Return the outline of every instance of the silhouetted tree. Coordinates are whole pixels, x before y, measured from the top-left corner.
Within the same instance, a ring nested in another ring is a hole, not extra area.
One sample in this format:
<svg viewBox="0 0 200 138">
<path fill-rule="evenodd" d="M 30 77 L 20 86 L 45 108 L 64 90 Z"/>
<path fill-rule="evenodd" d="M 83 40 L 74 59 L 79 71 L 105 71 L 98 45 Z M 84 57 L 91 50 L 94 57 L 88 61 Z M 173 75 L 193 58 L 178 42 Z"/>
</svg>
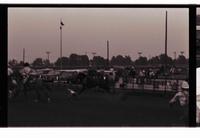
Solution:
<svg viewBox="0 0 200 138">
<path fill-rule="evenodd" d="M 89 66 L 89 59 L 87 55 L 78 55 L 73 53 L 73 54 L 70 55 L 68 59 L 68 57 L 62 57 L 62 59 L 58 58 L 56 62 L 55 61 L 55 66 L 60 66 L 62 61 L 62 65 L 63 67 L 67 67 L 71 66 L 69 67 L 84 66 Z"/>
<path fill-rule="evenodd" d="M 76 65 L 80 64 L 81 59 L 80 58 L 78 55 L 73 53 L 73 55 L 72 53 L 69 57 L 69 65 L 72 66 L 78 66 Z"/>
<path fill-rule="evenodd" d="M 156 57 L 152 57 L 152 58 L 148 60 L 148 64 L 152 65 L 156 65 L 160 64 L 160 60 L 158 56 L 154 56 Z"/>
<path fill-rule="evenodd" d="M 55 66 L 59 67 L 61 64 L 62 62 L 62 66 L 65 67 L 69 66 L 69 58 L 67 57 L 61 57 L 63 58 L 58 58 L 56 62 L 55 61 Z"/>
<path fill-rule="evenodd" d="M 130 57 L 131 56 L 127 56 L 123 57 L 122 55 L 118 55 L 118 56 L 115 57 L 114 55 L 111 60 L 111 62 L 110 60 L 111 65 L 115 65 L 122 66 L 132 65 L 133 62 L 132 61 Z"/>
<path fill-rule="evenodd" d="M 47 59 L 42 61 L 44 62 L 43 63 L 45 67 L 49 67 L 51 65 L 49 60 Z"/>
<path fill-rule="evenodd" d="M 133 63 L 130 56 L 125 56 L 125 61 L 124 61 L 126 65 L 132 65 Z"/>
<path fill-rule="evenodd" d="M 33 61 L 32 65 L 35 66 L 40 67 L 44 65 L 43 62 L 42 58 L 37 58 Z"/>
<path fill-rule="evenodd" d="M 71 54 L 69 57 L 69 65 L 72 66 L 88 66 L 89 64 L 89 59 L 87 55 L 83 55 Z"/>
<path fill-rule="evenodd" d="M 135 60 L 135 65 L 146 65 L 148 63 L 147 58 L 148 57 L 141 57 L 143 56 L 139 57 L 139 58 Z"/>
<path fill-rule="evenodd" d="M 82 55 L 80 56 L 81 62 L 80 60 L 80 65 L 85 66 L 89 66 L 89 59 L 87 55 Z"/>
<path fill-rule="evenodd" d="M 166 64 L 172 64 L 173 62 L 172 58 L 168 56 L 164 55 L 166 54 L 162 54 L 159 56 L 160 62 L 160 64 L 163 64 L 161 65 Z"/>
<path fill-rule="evenodd" d="M 179 55 L 179 56 L 176 61 L 176 64 L 187 64 L 188 62 L 185 56 L 183 55 Z"/>
<path fill-rule="evenodd" d="M 93 66 L 106 66 L 107 64 L 107 60 L 100 56 L 94 56 L 92 62 Z"/>
</svg>

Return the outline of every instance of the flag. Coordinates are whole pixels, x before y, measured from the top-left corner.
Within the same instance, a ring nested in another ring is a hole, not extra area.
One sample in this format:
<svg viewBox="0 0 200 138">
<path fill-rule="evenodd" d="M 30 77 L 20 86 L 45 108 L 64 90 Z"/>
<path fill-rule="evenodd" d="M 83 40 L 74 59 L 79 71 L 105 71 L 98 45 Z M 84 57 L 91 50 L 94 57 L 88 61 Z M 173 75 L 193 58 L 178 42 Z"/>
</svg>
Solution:
<svg viewBox="0 0 200 138">
<path fill-rule="evenodd" d="M 64 26 L 64 23 L 62 21 L 60 22 L 61 26 Z"/>
<path fill-rule="evenodd" d="M 62 20 L 60 20 L 60 28 L 61 30 L 63 25 L 64 27 L 64 22 L 63 24 Z"/>
</svg>

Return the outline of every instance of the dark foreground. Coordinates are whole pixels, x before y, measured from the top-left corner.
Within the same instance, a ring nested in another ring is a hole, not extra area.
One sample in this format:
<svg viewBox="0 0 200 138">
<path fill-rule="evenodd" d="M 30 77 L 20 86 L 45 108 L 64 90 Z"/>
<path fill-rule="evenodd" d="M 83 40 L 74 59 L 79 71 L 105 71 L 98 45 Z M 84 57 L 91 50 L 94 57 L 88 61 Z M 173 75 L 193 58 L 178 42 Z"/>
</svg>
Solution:
<svg viewBox="0 0 200 138">
<path fill-rule="evenodd" d="M 58 90 L 51 91 L 52 101 L 49 103 L 44 99 L 38 103 L 33 102 L 34 98 L 33 93 L 29 94 L 27 98 L 23 95 L 22 95 L 11 101 L 9 101 L 8 108 L 8 126 L 188 126 L 185 122 L 179 119 L 180 115 L 180 109 L 177 107 L 170 108 L 168 102 L 171 97 L 172 96 L 149 92 L 146 92 L 118 90 L 116 94 L 112 94 L 95 92 L 92 90 L 86 92 L 73 99 L 69 99 L 64 95 L 64 91 Z"/>
</svg>

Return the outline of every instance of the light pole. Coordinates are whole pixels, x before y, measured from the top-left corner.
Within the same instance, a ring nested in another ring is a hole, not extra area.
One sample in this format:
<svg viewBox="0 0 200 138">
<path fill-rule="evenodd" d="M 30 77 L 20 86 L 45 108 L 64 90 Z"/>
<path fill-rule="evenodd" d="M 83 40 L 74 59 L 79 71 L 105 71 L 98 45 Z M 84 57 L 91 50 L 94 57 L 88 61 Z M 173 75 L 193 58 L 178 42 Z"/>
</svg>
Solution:
<svg viewBox="0 0 200 138">
<path fill-rule="evenodd" d="M 62 19 L 60 19 L 60 68 L 62 71 L 62 27 L 64 26 L 64 22 L 63 24 Z"/>
<path fill-rule="evenodd" d="M 47 59 L 50 63 L 49 57 L 51 52 L 49 51 L 46 52 L 47 56 Z"/>
<path fill-rule="evenodd" d="M 23 48 L 23 65 L 25 62 L 25 48 Z"/>
<path fill-rule="evenodd" d="M 109 67 L 109 40 L 107 40 L 107 67 Z"/>
<path fill-rule="evenodd" d="M 166 10 L 165 23 L 165 55 L 167 58 L 167 38 L 168 40 L 167 35 L 167 30 L 168 32 L 167 26 L 168 28 L 167 24 L 168 16 L 168 12 Z"/>
<path fill-rule="evenodd" d="M 94 58 L 96 54 L 96 52 L 92 52 L 93 57 L 92 62 L 93 66 L 95 66 L 94 63 L 95 65 L 94 61 Z"/>
</svg>

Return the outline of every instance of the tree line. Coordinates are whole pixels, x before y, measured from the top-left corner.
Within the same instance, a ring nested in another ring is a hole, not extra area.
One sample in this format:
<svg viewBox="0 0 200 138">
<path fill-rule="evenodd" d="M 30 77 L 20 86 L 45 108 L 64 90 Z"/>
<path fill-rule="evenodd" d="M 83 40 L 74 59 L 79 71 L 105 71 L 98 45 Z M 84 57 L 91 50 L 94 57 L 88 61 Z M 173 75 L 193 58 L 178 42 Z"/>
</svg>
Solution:
<svg viewBox="0 0 200 138">
<path fill-rule="evenodd" d="M 106 58 L 99 56 L 95 56 L 91 59 L 86 55 L 79 55 L 74 53 L 69 56 L 70 57 L 65 57 L 59 58 L 54 62 L 56 63 L 51 63 L 49 60 L 40 58 L 37 58 L 31 63 L 30 64 L 35 67 L 60 67 L 61 63 L 63 68 L 76 67 L 86 67 L 91 66 L 102 67 L 106 67 L 107 65 L 114 66 L 125 66 L 136 65 L 134 66 L 141 65 L 161 65 L 166 64 L 173 65 L 171 64 L 178 65 L 182 64 L 180 65 L 188 64 L 188 59 L 183 55 L 179 55 L 177 59 L 172 59 L 171 57 L 164 55 L 166 54 L 161 54 L 158 56 L 153 57 L 149 59 L 147 57 L 143 56 L 138 57 L 135 61 L 132 60 L 130 56 L 124 56 L 120 55 L 114 56 L 108 61 Z M 23 63 L 22 61 L 18 62 L 17 60 L 13 59 L 14 60 L 10 60 L 9 63 L 11 65 L 22 65 Z"/>
</svg>

